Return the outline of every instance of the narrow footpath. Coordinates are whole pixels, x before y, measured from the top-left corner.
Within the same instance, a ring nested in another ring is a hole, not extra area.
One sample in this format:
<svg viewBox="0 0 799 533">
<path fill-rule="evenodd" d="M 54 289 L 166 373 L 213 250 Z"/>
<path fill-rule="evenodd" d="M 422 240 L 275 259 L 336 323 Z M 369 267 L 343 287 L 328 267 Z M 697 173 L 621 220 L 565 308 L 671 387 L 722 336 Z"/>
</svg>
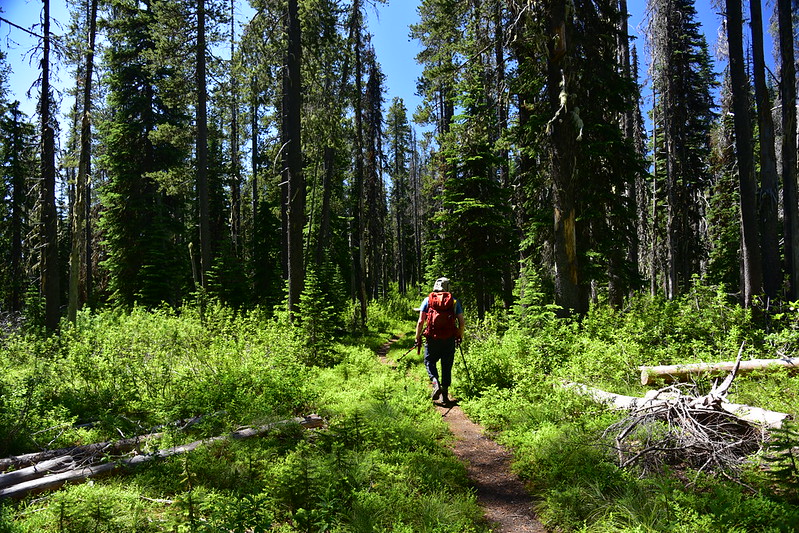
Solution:
<svg viewBox="0 0 799 533">
<path fill-rule="evenodd" d="M 511 453 L 505 448 L 487 437 L 482 427 L 469 420 L 456 401 L 454 405 L 444 406 L 436 403 L 436 407 L 455 438 L 451 448 L 453 452 L 464 464 L 477 495 L 478 501 L 487 519 L 492 525 L 495 533 L 547 533 L 546 529 L 534 515 L 532 498 L 526 491 L 522 482 L 511 470 Z M 391 345 L 400 338 L 392 338 L 379 349 L 377 353 L 383 363 L 392 364 L 386 357 Z"/>
</svg>

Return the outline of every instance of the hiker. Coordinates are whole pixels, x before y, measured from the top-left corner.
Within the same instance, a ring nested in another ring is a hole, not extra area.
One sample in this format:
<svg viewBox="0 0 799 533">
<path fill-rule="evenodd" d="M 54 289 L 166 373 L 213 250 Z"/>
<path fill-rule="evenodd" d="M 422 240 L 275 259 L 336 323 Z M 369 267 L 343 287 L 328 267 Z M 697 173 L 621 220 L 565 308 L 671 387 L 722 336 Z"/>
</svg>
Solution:
<svg viewBox="0 0 799 533">
<path fill-rule="evenodd" d="M 426 339 L 424 362 L 433 387 L 432 400 L 434 401 L 441 397 L 444 404 L 449 404 L 448 388 L 451 383 L 451 371 L 454 361 L 456 347 L 460 345 L 465 325 L 462 305 L 452 295 L 449 291 L 450 280 L 443 277 L 435 281 L 433 291 L 422 302 L 416 329 L 416 346 L 421 346 L 421 338 L 423 334 Z M 440 379 L 437 369 L 437 362 L 441 360 L 441 372 Z"/>
</svg>

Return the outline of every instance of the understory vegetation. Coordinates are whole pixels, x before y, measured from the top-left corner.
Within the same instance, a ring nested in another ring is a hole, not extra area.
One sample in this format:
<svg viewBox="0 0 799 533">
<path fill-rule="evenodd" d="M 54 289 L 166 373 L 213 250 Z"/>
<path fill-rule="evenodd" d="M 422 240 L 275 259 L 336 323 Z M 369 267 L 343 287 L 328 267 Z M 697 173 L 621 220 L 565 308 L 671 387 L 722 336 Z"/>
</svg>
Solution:
<svg viewBox="0 0 799 533">
<path fill-rule="evenodd" d="M 259 426 L 316 413 L 327 422 L 321 429 L 304 429 L 296 424 L 280 424 L 260 438 L 217 440 L 189 452 L 126 470 L 123 474 L 0 503 L 0 532 L 79 531 L 488 532 L 463 467 L 446 447 L 450 437 L 440 415 L 432 408 L 421 357 L 412 349 L 415 299 L 395 296 L 370 304 L 370 329 L 355 335 L 343 333 L 328 313 L 325 329 L 309 320 L 295 327 L 281 313 L 237 312 L 216 303 L 179 309 L 85 312 L 55 335 L 6 328 L 0 348 L 0 457 L 159 432 L 141 453 L 226 434 L 244 426 Z M 563 386 L 574 381 L 622 394 L 644 396 L 638 365 L 734 360 L 743 343 L 743 358 L 793 356 L 799 344 L 799 312 L 792 308 L 768 317 L 732 304 L 724 293 L 700 287 L 676 301 L 636 298 L 622 311 L 597 303 L 582 320 L 557 318 L 546 306 L 519 307 L 506 316 L 467 317 L 467 335 L 457 357 L 452 392 L 466 412 L 514 452 L 516 471 L 528 485 L 540 518 L 552 531 L 794 532 L 799 524 L 799 482 L 796 459 L 799 434 L 791 423 L 766 438 L 761 449 L 744 460 L 733 474 L 700 470 L 681 464 L 666 464 L 660 472 L 644 475 L 634 467 L 619 468 L 607 429 L 622 417 Z M 781 369 L 737 375 L 729 399 L 734 402 L 798 415 L 799 376 Z M 374 352 L 391 337 L 400 337 L 387 354 L 397 366 L 381 365 Z M 706 392 L 713 382 L 704 376 L 692 385 Z"/>
<path fill-rule="evenodd" d="M 622 416 L 573 393 L 563 383 L 577 382 L 620 394 L 642 396 L 654 387 L 641 386 L 638 366 L 702 362 L 734 361 L 743 343 L 743 359 L 795 356 L 799 341 L 799 315 L 795 306 L 768 318 L 734 304 L 724 292 L 697 286 L 675 302 L 640 296 L 619 312 L 606 305 L 595 305 L 582 321 L 554 319 L 535 307 L 517 312 L 507 326 L 498 322 L 473 333 L 466 348 L 472 383 L 461 381 L 456 394 L 469 399 L 460 403 L 468 414 L 515 450 L 516 468 L 538 500 L 538 517 L 552 530 L 590 532 L 626 531 L 633 532 L 666 531 L 786 532 L 799 530 L 799 464 L 796 459 L 799 434 L 795 421 L 768 435 L 759 451 L 743 459 L 733 473 L 692 468 L 685 464 L 665 464 L 661 473 L 644 475 L 636 467 L 618 468 L 613 439 L 605 431 Z M 799 376 L 783 370 L 770 370 L 736 375 L 728 401 L 791 414 L 795 420 L 799 409 Z M 698 377 L 689 385 L 699 394 L 706 394 L 713 385 L 712 377 Z"/>
</svg>

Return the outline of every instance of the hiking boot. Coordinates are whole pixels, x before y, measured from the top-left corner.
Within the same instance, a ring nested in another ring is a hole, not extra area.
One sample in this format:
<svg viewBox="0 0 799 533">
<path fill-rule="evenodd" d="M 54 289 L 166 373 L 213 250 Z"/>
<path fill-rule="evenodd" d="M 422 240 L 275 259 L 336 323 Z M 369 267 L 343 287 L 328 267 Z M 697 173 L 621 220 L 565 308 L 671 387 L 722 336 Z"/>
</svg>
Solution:
<svg viewBox="0 0 799 533">
<path fill-rule="evenodd" d="M 431 394 L 431 399 L 434 401 L 438 399 L 440 397 L 441 393 L 441 388 L 440 388 L 438 380 L 434 378 L 432 381 L 433 389 L 432 396 Z"/>
<path fill-rule="evenodd" d="M 442 399 L 442 403 L 446 405 L 450 403 L 450 400 L 448 394 L 448 388 L 446 387 L 441 387 L 440 391 Z"/>
</svg>

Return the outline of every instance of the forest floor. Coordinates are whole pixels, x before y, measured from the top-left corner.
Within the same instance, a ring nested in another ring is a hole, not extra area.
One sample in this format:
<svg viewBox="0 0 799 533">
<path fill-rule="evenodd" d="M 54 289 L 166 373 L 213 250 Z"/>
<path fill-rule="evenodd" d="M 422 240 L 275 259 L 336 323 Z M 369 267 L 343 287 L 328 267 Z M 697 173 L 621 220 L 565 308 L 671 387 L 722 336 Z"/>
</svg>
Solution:
<svg viewBox="0 0 799 533">
<path fill-rule="evenodd" d="M 511 471 L 511 452 L 487 436 L 483 428 L 469 419 L 454 399 L 448 406 L 438 402 L 434 404 L 448 426 L 455 439 L 450 447 L 457 458 L 463 462 L 476 493 L 478 502 L 495 533 L 546 533 L 546 529 L 533 513 L 533 499 L 526 490 L 522 481 Z M 384 364 L 393 364 L 386 357 L 389 347 L 400 338 L 393 338 L 378 350 L 377 354 Z"/>
</svg>

